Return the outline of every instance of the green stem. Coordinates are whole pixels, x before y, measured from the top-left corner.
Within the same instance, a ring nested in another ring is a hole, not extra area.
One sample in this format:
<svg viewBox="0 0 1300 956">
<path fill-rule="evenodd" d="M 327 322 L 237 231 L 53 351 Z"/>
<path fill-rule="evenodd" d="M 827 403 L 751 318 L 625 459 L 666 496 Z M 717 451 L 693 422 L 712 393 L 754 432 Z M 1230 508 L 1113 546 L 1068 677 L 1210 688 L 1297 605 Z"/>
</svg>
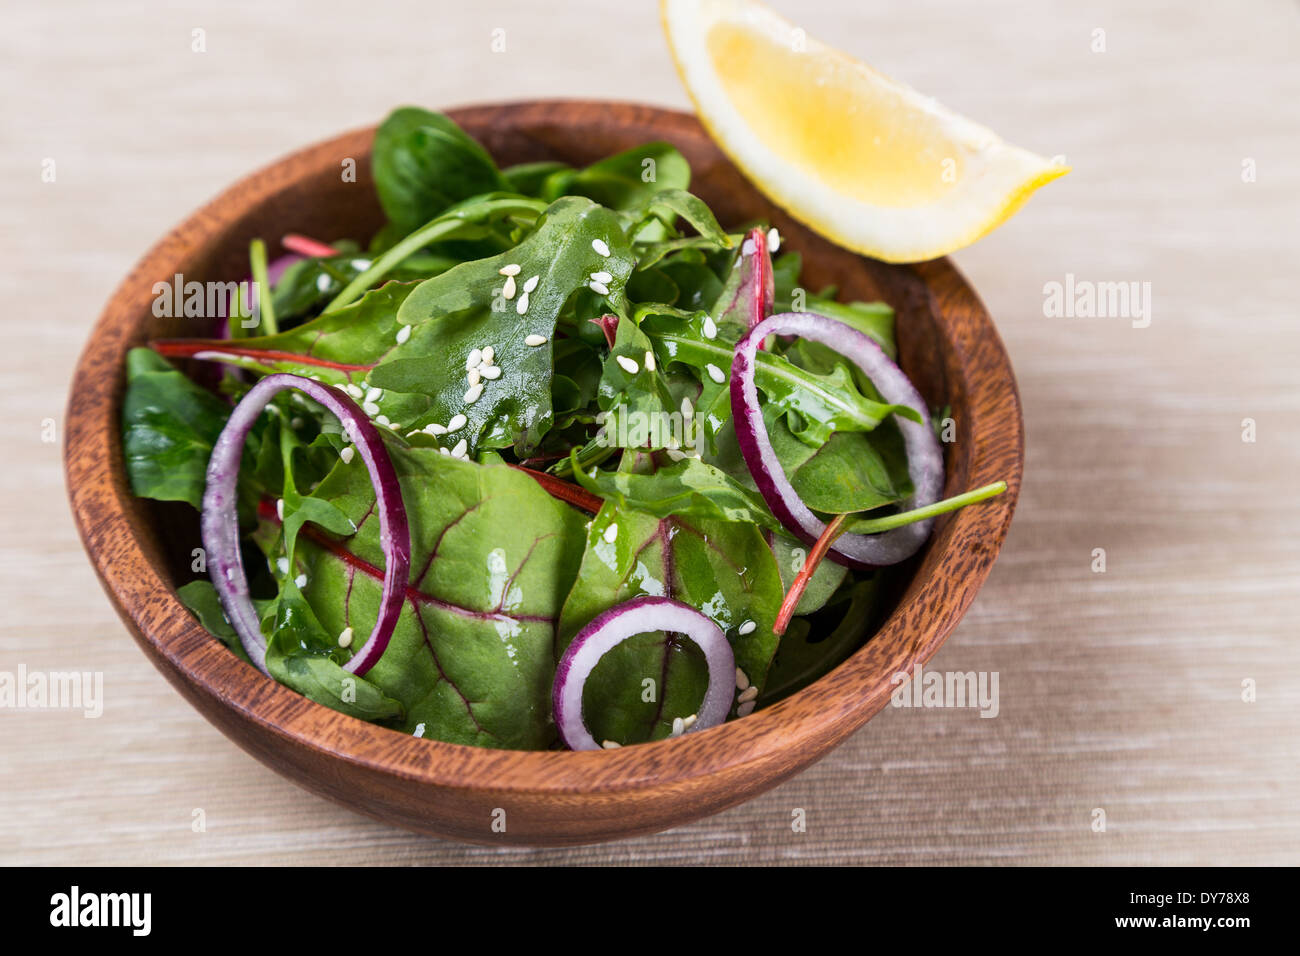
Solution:
<svg viewBox="0 0 1300 956">
<path fill-rule="evenodd" d="M 456 215 L 444 216 L 436 218 L 413 232 L 373 261 L 370 266 L 354 278 L 325 308 L 322 314 L 327 314 L 343 308 L 409 257 L 426 246 L 476 221 Z M 488 213 L 500 209 L 526 211 L 530 208 L 539 214 L 546 209 L 545 203 L 517 199 L 484 202 Z"/>
<path fill-rule="evenodd" d="M 957 510 L 968 505 L 989 499 L 1007 491 L 1006 481 L 998 481 L 947 499 L 919 508 L 897 514 L 876 518 L 860 519 L 845 527 L 846 533 L 869 534 L 886 531 Z"/>
<path fill-rule="evenodd" d="M 250 244 L 250 262 L 252 277 L 258 292 L 259 319 L 258 330 L 262 335 L 273 335 L 279 332 L 273 305 L 271 285 L 268 278 L 267 255 L 265 243 L 260 239 L 254 239 Z"/>
</svg>

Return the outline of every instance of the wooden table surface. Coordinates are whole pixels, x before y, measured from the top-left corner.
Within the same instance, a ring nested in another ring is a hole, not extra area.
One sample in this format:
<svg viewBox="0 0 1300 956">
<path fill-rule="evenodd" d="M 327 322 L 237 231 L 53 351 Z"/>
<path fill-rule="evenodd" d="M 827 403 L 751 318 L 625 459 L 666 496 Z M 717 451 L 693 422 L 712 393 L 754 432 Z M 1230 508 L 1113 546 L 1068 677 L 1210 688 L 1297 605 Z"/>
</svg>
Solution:
<svg viewBox="0 0 1300 956">
<path fill-rule="evenodd" d="M 1043 191 L 1008 225 L 955 257 L 997 320 L 1017 370 L 1028 430 L 1026 480 L 1017 519 L 991 579 L 932 667 L 1000 674 L 1000 714 L 983 720 L 974 709 L 887 709 L 830 757 L 774 791 L 719 816 L 653 837 L 569 851 L 466 847 L 392 830 L 308 795 L 245 755 L 193 712 L 148 664 L 115 616 L 82 551 L 64 500 L 60 443 L 43 441 L 61 422 L 70 372 L 97 314 L 119 279 L 163 231 L 238 177 L 298 146 L 377 120 L 397 103 L 437 107 L 538 96 L 607 97 L 686 107 L 651 3 L 167 3 L 6 4 L 0 16 L 0 299 L 4 304 L 0 573 L 0 669 L 102 671 L 104 715 L 0 708 L 0 863 L 898 863 L 1297 864 L 1300 844 L 1300 600 L 1300 281 L 1300 8 L 1285 0 L 1112 3 L 777 1 L 805 27 L 1032 150 L 1065 157 L 1075 171 Z M 1073 281 L 1150 283 L 1151 320 L 1047 317 L 1044 285 Z M 806 809 L 807 832 L 792 832 L 791 809 Z M 492 52 L 493 30 L 504 29 L 505 52 Z M 201 28 L 207 52 L 191 50 Z"/>
</svg>

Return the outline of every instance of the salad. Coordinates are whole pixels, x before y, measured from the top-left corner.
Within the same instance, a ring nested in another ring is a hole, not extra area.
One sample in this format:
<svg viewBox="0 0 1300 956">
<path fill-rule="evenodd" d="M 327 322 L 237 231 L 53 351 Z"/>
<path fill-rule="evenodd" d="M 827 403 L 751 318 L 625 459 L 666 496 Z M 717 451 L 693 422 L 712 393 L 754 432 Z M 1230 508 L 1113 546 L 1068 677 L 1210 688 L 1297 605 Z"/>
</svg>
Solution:
<svg viewBox="0 0 1300 956">
<path fill-rule="evenodd" d="M 671 144 L 651 143 L 579 169 L 551 161 L 499 168 L 485 150 L 444 115 L 403 107 L 378 128 L 372 160 L 375 189 L 388 222 L 374 237 L 282 237 L 286 254 L 269 262 L 264 240 L 250 247 L 250 282 L 230 282 L 198 338 L 160 340 L 128 353 L 122 422 L 125 463 L 135 495 L 191 504 L 200 514 L 191 581 L 177 591 L 205 628 L 248 663 L 305 697 L 358 718 L 438 741 L 508 749 L 610 748 L 690 733 L 747 715 L 808 685 L 868 641 L 881 616 L 880 569 L 906 560 L 925 544 L 934 516 L 1001 493 L 1001 482 L 943 501 L 943 456 L 932 411 L 895 362 L 894 313 L 883 303 L 837 302 L 835 288 L 810 292 L 800 286 L 801 259 L 766 222 L 722 225 L 690 188 L 690 166 Z"/>
</svg>

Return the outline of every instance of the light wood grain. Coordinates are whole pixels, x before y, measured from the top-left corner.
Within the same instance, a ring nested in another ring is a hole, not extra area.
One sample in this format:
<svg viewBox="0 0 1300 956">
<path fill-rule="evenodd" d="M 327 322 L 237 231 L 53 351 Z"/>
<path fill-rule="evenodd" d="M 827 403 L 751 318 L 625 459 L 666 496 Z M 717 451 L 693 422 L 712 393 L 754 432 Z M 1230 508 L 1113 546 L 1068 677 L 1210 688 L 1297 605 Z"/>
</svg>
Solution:
<svg viewBox="0 0 1300 956">
<path fill-rule="evenodd" d="M 131 643 L 96 584 L 66 512 L 57 446 L 40 443 L 41 419 L 61 416 L 71 365 L 107 295 L 152 240 L 232 180 L 294 147 L 376 119 L 398 101 L 437 106 L 536 95 L 612 96 L 685 107 L 649 5 L 619 7 L 614 53 L 608 4 L 373 5 L 321 4 L 9 5 L 0 16 L 0 211 L 3 218 L 6 361 L 0 429 L 10 459 L 0 475 L 6 522 L 0 554 L 0 669 L 77 667 L 105 672 L 105 716 L 1 711 L 0 861 L 18 862 L 850 862 L 1296 863 L 1300 831 L 1298 583 L 1300 572 L 1297 285 L 1300 135 L 1292 106 L 1300 96 L 1300 24 L 1294 4 L 888 4 L 814 1 L 775 4 L 809 28 L 1039 152 L 1065 154 L 1075 171 L 1036 197 L 1011 223 L 956 258 L 997 320 L 1016 367 L 1029 431 L 1026 479 L 1016 521 L 990 581 L 935 666 L 1000 671 L 1003 712 L 992 721 L 968 711 L 886 710 L 828 759 L 755 802 L 671 833 L 592 849 L 503 851 L 441 843 L 371 823 L 304 793 L 239 752 L 177 696 Z M 1044 319 L 1041 286 L 1070 272 L 1084 279 L 1152 281 L 1155 319 L 1147 330 L 1117 320 Z M 490 30 L 506 27 L 508 53 L 489 53 Z M 190 29 L 207 29 L 208 54 L 190 53 Z M 808 833 L 791 833 L 790 810 L 808 810 Z M 1257 703 L 1240 702 L 1241 679 L 1258 680 Z M 1240 442 L 1242 418 L 1257 419 L 1258 442 Z M 42 158 L 57 159 L 57 183 L 40 182 Z M 1094 547 L 1107 548 L 1107 573 L 1089 571 Z M 1108 832 L 1088 828 L 1095 807 L 1107 809 Z M 194 807 L 207 811 L 207 833 L 190 831 Z M 1106 29 L 1107 53 L 1088 50 L 1096 27 Z M 1257 161 L 1257 182 L 1240 180 L 1245 157 Z"/>
</svg>

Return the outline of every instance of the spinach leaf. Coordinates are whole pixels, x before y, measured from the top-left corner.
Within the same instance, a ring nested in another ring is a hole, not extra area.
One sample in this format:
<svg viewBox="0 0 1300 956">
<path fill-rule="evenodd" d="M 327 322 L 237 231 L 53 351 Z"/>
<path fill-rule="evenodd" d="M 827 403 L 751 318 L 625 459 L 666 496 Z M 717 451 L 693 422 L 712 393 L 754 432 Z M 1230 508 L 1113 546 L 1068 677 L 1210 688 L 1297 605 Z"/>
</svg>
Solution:
<svg viewBox="0 0 1300 956">
<path fill-rule="evenodd" d="M 575 467 L 574 476 L 580 485 L 622 508 L 633 509 L 661 518 L 677 516 L 756 525 L 776 531 L 782 527 L 771 514 L 758 492 L 744 486 L 719 469 L 696 458 L 687 458 L 660 467 L 652 473 L 611 472 L 597 469 L 594 474 Z"/>
<path fill-rule="evenodd" d="M 189 582 L 177 589 L 177 595 L 185 606 L 196 616 L 203 627 L 215 636 L 242 660 L 251 663 L 237 634 L 226 618 L 214 586 L 209 579 L 201 579 Z M 270 605 L 270 601 L 254 599 L 253 604 L 260 617 Z"/>
<path fill-rule="evenodd" d="M 508 190 L 509 186 L 486 151 L 445 115 L 407 106 L 391 112 L 376 132 L 372 157 L 375 186 L 381 206 L 389 220 L 401 233 L 409 233 L 437 216 L 453 204 L 479 194 Z"/>
<path fill-rule="evenodd" d="M 553 199 L 561 195 L 584 196 L 608 208 L 620 211 L 644 210 L 657 194 L 670 190 L 687 190 L 690 182 L 690 166 L 675 146 L 665 142 L 652 142 L 608 157 L 580 170 L 558 175 L 548 184 L 552 194 L 542 198 Z"/>
<path fill-rule="evenodd" d="M 419 285 L 401 305 L 397 319 L 413 328 L 408 341 L 370 372 L 370 383 L 389 392 L 425 395 L 431 400 L 431 412 L 411 428 L 464 413 L 469 423 L 462 433 L 471 449 L 513 447 L 522 456 L 535 447 L 551 424 L 552 361 L 550 347 L 559 314 L 574 292 L 591 284 L 593 272 L 610 274 L 608 302 L 616 310 L 626 309 L 624 287 L 635 261 L 613 213 L 582 198 L 569 196 L 552 203 L 535 228 L 516 248 L 492 258 L 464 263 Z M 498 379 L 485 382 L 480 397 L 467 402 L 466 358 L 473 350 L 491 346 L 502 373 Z M 513 299 L 504 299 L 502 268 L 519 265 Z M 603 257 L 592 245 L 598 239 L 611 253 Z M 532 335 L 546 343 L 540 347 L 526 344 Z"/>
<path fill-rule="evenodd" d="M 783 596 L 779 573 L 762 534 L 753 525 L 674 516 L 662 518 L 607 502 L 591 523 L 578 579 L 563 606 L 557 647 L 561 653 L 577 632 L 602 611 L 643 594 L 668 596 L 700 609 L 724 630 L 735 651 L 737 664 L 755 685 L 762 687 L 779 639 L 771 631 Z M 595 739 L 628 743 L 667 737 L 671 732 L 673 719 L 696 713 L 707 685 L 707 668 L 695 644 L 677 635 L 654 632 L 633 637 L 607 653 L 589 678 L 584 696 L 584 716 Z M 750 620 L 756 625 L 752 632 L 741 636 L 740 627 Z"/>
<path fill-rule="evenodd" d="M 185 501 L 199 509 L 206 484 L 206 470 L 212 447 L 224 426 L 231 410 L 221 399 L 190 380 L 149 348 L 134 348 L 127 355 L 127 386 L 122 409 L 122 424 L 125 465 L 134 495 L 165 501 Z M 245 462 L 256 454 L 260 434 L 255 428 L 249 439 Z"/>
<path fill-rule="evenodd" d="M 879 578 L 874 576 L 850 585 L 844 600 L 824 609 L 813 619 L 797 618 L 782 639 L 774 660 L 767 685 L 758 696 L 759 706 L 767 706 L 804 688 L 839 665 L 861 646 L 874 624 Z M 837 611 L 843 614 L 837 624 L 826 619 Z"/>
<path fill-rule="evenodd" d="M 837 432 L 790 475 L 791 484 L 802 501 L 811 509 L 828 514 L 866 511 L 905 500 L 912 491 L 900 434 L 893 422 L 884 422 L 880 428 L 870 433 L 852 432 Z"/>
<path fill-rule="evenodd" d="M 817 565 L 795 611 L 796 615 L 809 615 L 821 609 L 843 583 L 848 575 L 848 568 L 829 560 L 823 560 Z M 768 534 L 768 540 L 778 565 L 784 589 L 787 593 L 806 562 L 809 548 L 787 534 L 782 532 Z"/>
</svg>

